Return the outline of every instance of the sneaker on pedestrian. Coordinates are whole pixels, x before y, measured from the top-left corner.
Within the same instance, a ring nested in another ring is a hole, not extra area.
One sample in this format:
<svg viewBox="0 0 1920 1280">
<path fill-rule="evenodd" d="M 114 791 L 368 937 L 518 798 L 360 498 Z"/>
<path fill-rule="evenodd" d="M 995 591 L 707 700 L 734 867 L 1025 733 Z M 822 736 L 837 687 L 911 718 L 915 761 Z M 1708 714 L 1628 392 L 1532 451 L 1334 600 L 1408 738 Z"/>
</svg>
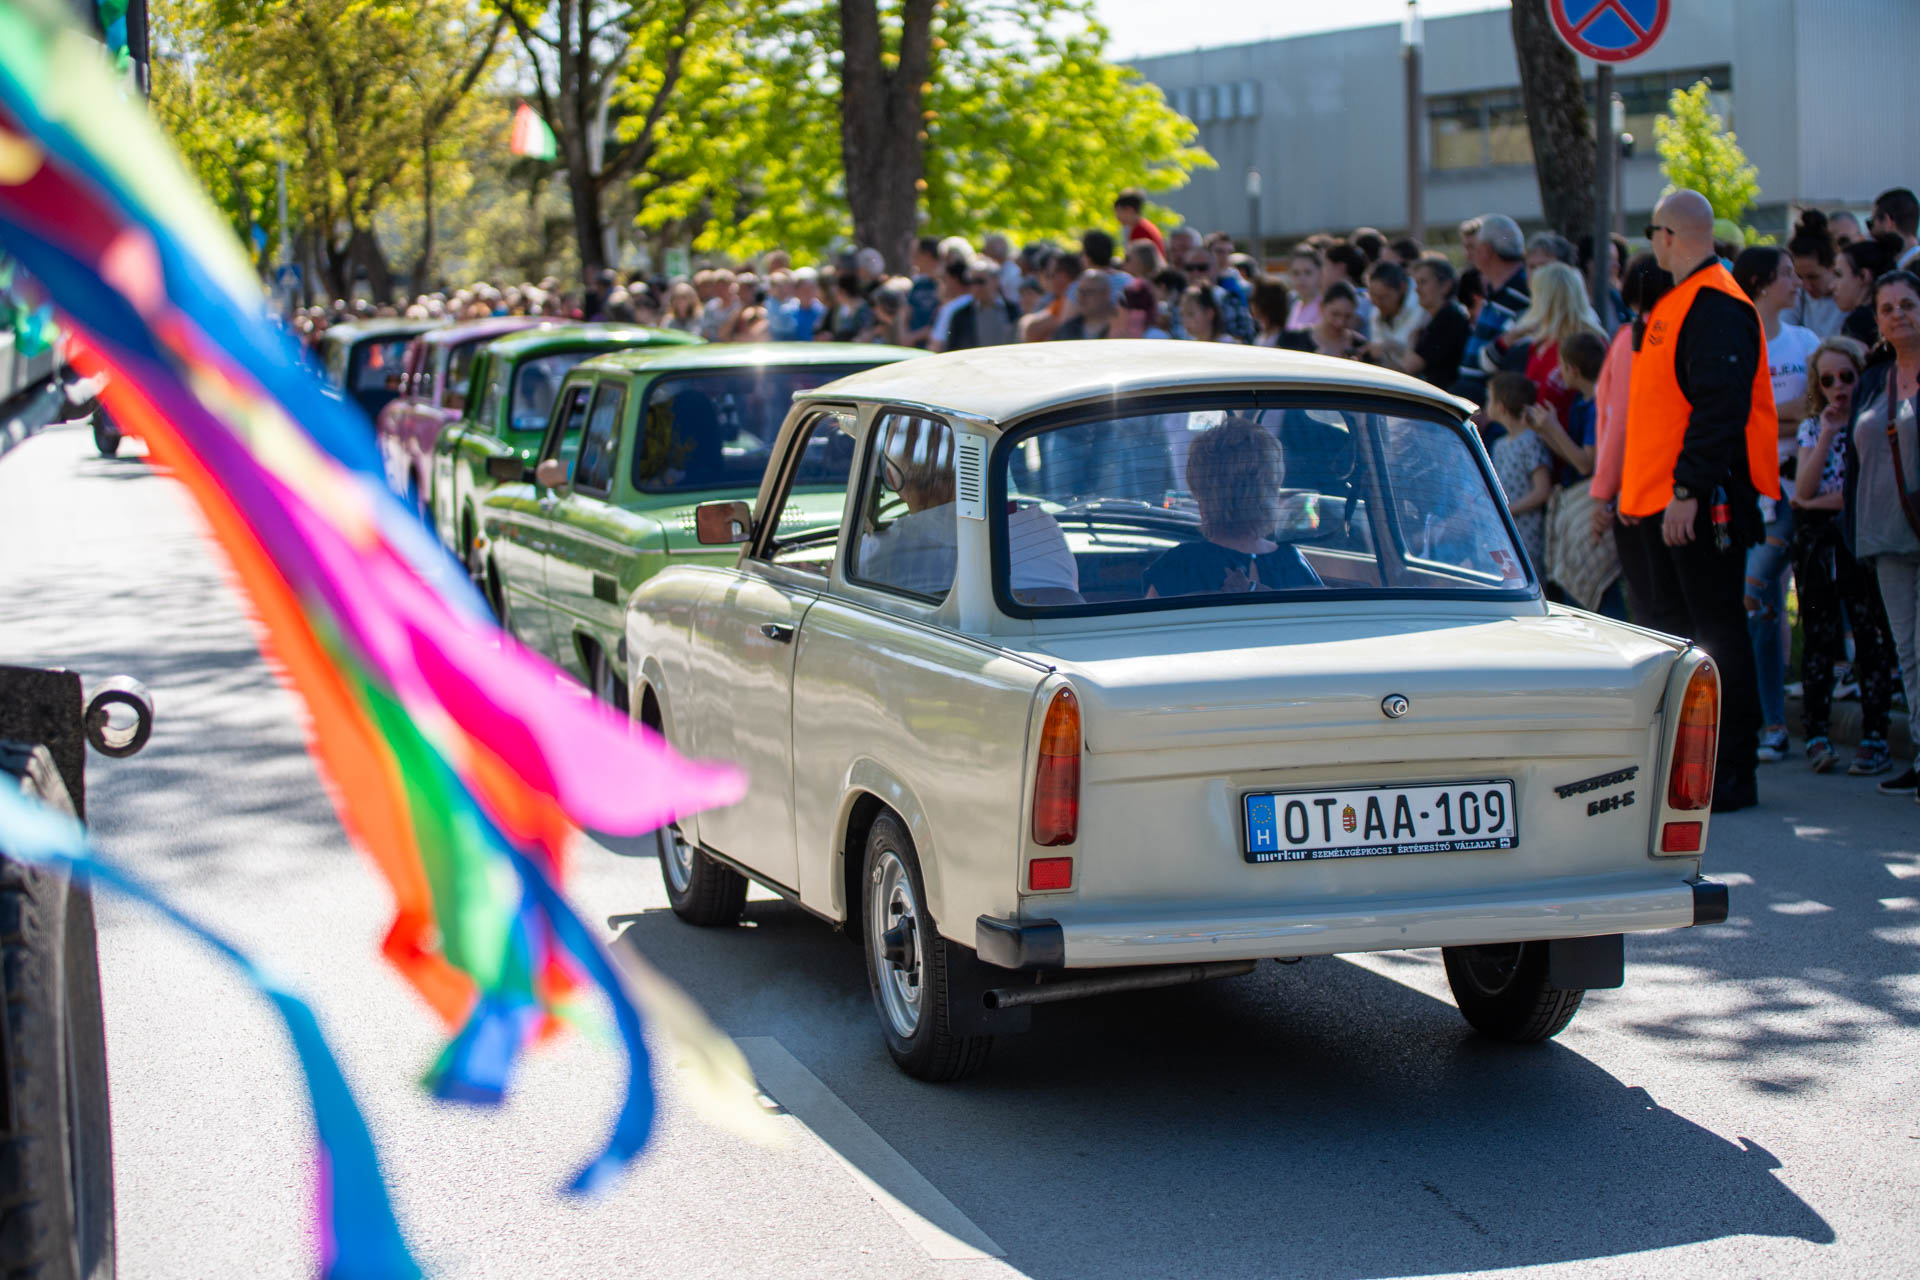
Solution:
<svg viewBox="0 0 1920 1280">
<path fill-rule="evenodd" d="M 1806 754 L 1811 770 L 1816 773 L 1825 773 L 1831 770 L 1837 762 L 1838 757 L 1827 738 L 1823 736 L 1808 740 Z"/>
<path fill-rule="evenodd" d="M 1849 775 L 1860 776 L 1871 776 L 1887 772 L 1891 767 L 1890 751 L 1885 739 L 1868 737 L 1862 740 L 1857 748 L 1855 757 L 1848 770 Z"/>
<path fill-rule="evenodd" d="M 1760 762 L 1778 762 L 1784 760 L 1789 746 L 1788 731 L 1783 727 L 1763 731 L 1756 749 L 1756 760 Z"/>
<path fill-rule="evenodd" d="M 1851 664 L 1840 664 L 1835 667 L 1835 682 L 1832 695 L 1833 700 L 1850 700 L 1859 698 L 1860 689 Z"/>
<path fill-rule="evenodd" d="M 1894 777 L 1884 780 L 1878 784 L 1878 789 L 1883 795 L 1916 794 L 1916 786 L 1920 781 L 1920 775 L 1916 775 L 1915 769 L 1910 766 Z"/>
</svg>

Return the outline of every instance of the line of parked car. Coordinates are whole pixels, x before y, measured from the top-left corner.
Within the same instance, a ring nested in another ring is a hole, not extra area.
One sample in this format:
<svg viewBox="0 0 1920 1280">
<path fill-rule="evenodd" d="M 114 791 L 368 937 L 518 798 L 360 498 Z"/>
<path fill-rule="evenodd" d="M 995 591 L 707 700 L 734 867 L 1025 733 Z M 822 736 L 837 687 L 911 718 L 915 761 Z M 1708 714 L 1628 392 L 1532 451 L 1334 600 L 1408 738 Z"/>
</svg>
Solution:
<svg viewBox="0 0 1920 1280">
<path fill-rule="evenodd" d="M 462 561 L 512 633 L 689 754 L 737 761 L 751 776 L 746 799 L 654 835 L 672 909 L 701 926 L 737 923 L 751 880 L 839 926 L 862 945 L 882 1034 L 899 1065 L 923 1079 L 956 1079 L 982 1066 L 993 1036 L 1024 1029 L 1038 1003 L 1247 973 L 1257 961 L 1437 945 L 1465 1019 L 1496 1040 L 1541 1041 L 1564 1028 L 1587 990 L 1621 985 L 1624 933 L 1723 921 L 1727 891 L 1701 875 L 1718 727 L 1718 674 L 1688 643 L 1545 601 L 1463 403 L 1419 381 L 1362 364 L 1210 343 L 1059 343 L 950 353 L 820 344 L 710 345 L 660 329 L 493 320 L 416 331 L 370 366 L 347 339 L 324 363 L 346 395 L 390 369 L 376 424 L 390 480 Z"/>
</svg>

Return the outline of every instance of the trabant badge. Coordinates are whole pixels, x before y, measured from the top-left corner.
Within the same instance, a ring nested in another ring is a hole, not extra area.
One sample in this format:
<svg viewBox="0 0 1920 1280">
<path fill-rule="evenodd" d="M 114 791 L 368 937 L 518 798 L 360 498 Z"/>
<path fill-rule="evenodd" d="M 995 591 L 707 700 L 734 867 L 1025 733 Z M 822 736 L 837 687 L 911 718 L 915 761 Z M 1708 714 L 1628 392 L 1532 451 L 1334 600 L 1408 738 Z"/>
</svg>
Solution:
<svg viewBox="0 0 1920 1280">
<path fill-rule="evenodd" d="M 1396 719 L 1405 716 L 1410 709 L 1410 703 L 1405 696 L 1398 694 L 1392 694 L 1385 697 L 1381 704 L 1381 708 L 1386 717 Z"/>
</svg>

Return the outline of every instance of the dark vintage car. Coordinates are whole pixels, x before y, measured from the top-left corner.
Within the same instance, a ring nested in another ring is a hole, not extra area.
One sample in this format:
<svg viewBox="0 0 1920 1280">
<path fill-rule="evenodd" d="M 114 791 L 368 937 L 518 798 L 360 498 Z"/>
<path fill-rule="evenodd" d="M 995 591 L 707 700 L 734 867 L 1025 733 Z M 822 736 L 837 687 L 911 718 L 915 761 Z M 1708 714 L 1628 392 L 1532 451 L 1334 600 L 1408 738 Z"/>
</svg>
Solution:
<svg viewBox="0 0 1920 1280">
<path fill-rule="evenodd" d="M 358 405 L 371 421 L 387 403 L 398 395 L 407 346 L 416 335 L 445 322 L 392 318 L 349 322 L 331 326 L 322 334 L 317 351 L 323 383 L 329 390 Z"/>
</svg>

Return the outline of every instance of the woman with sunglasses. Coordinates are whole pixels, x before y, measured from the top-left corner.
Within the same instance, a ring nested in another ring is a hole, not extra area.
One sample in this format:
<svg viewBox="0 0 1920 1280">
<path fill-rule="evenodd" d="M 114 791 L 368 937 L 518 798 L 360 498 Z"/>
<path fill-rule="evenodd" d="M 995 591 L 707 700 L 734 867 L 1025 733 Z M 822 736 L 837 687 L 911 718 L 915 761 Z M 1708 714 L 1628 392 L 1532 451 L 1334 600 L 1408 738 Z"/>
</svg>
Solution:
<svg viewBox="0 0 1920 1280">
<path fill-rule="evenodd" d="M 1843 453 L 1843 521 L 1852 554 L 1873 565 L 1903 677 L 1913 740 L 1920 743 L 1920 496 L 1913 491 L 1920 482 L 1920 427 L 1915 424 L 1920 396 L 1920 275 L 1893 269 L 1876 280 L 1872 296 L 1876 326 L 1890 353 L 1864 369 L 1856 385 L 1849 426 L 1840 436 Z M 1917 775 L 1913 767 L 1879 785 L 1888 794 L 1915 794 Z"/>
<path fill-rule="evenodd" d="M 1809 417 L 1799 426 L 1797 472 L 1790 491 L 1794 514 L 1791 551 L 1804 638 L 1801 668 L 1808 764 L 1816 772 L 1828 772 L 1839 759 L 1827 738 L 1835 664 L 1844 659 L 1844 625 L 1851 618 L 1855 637 L 1855 667 L 1861 690 L 1864 733 L 1848 772 L 1857 775 L 1879 774 L 1890 768 L 1887 734 L 1896 669 L 1893 646 L 1873 569 L 1852 557 L 1838 524 L 1844 483 L 1842 450 L 1833 447 L 1847 426 L 1866 351 L 1853 339 L 1837 336 L 1822 341 L 1809 359 Z"/>
</svg>

